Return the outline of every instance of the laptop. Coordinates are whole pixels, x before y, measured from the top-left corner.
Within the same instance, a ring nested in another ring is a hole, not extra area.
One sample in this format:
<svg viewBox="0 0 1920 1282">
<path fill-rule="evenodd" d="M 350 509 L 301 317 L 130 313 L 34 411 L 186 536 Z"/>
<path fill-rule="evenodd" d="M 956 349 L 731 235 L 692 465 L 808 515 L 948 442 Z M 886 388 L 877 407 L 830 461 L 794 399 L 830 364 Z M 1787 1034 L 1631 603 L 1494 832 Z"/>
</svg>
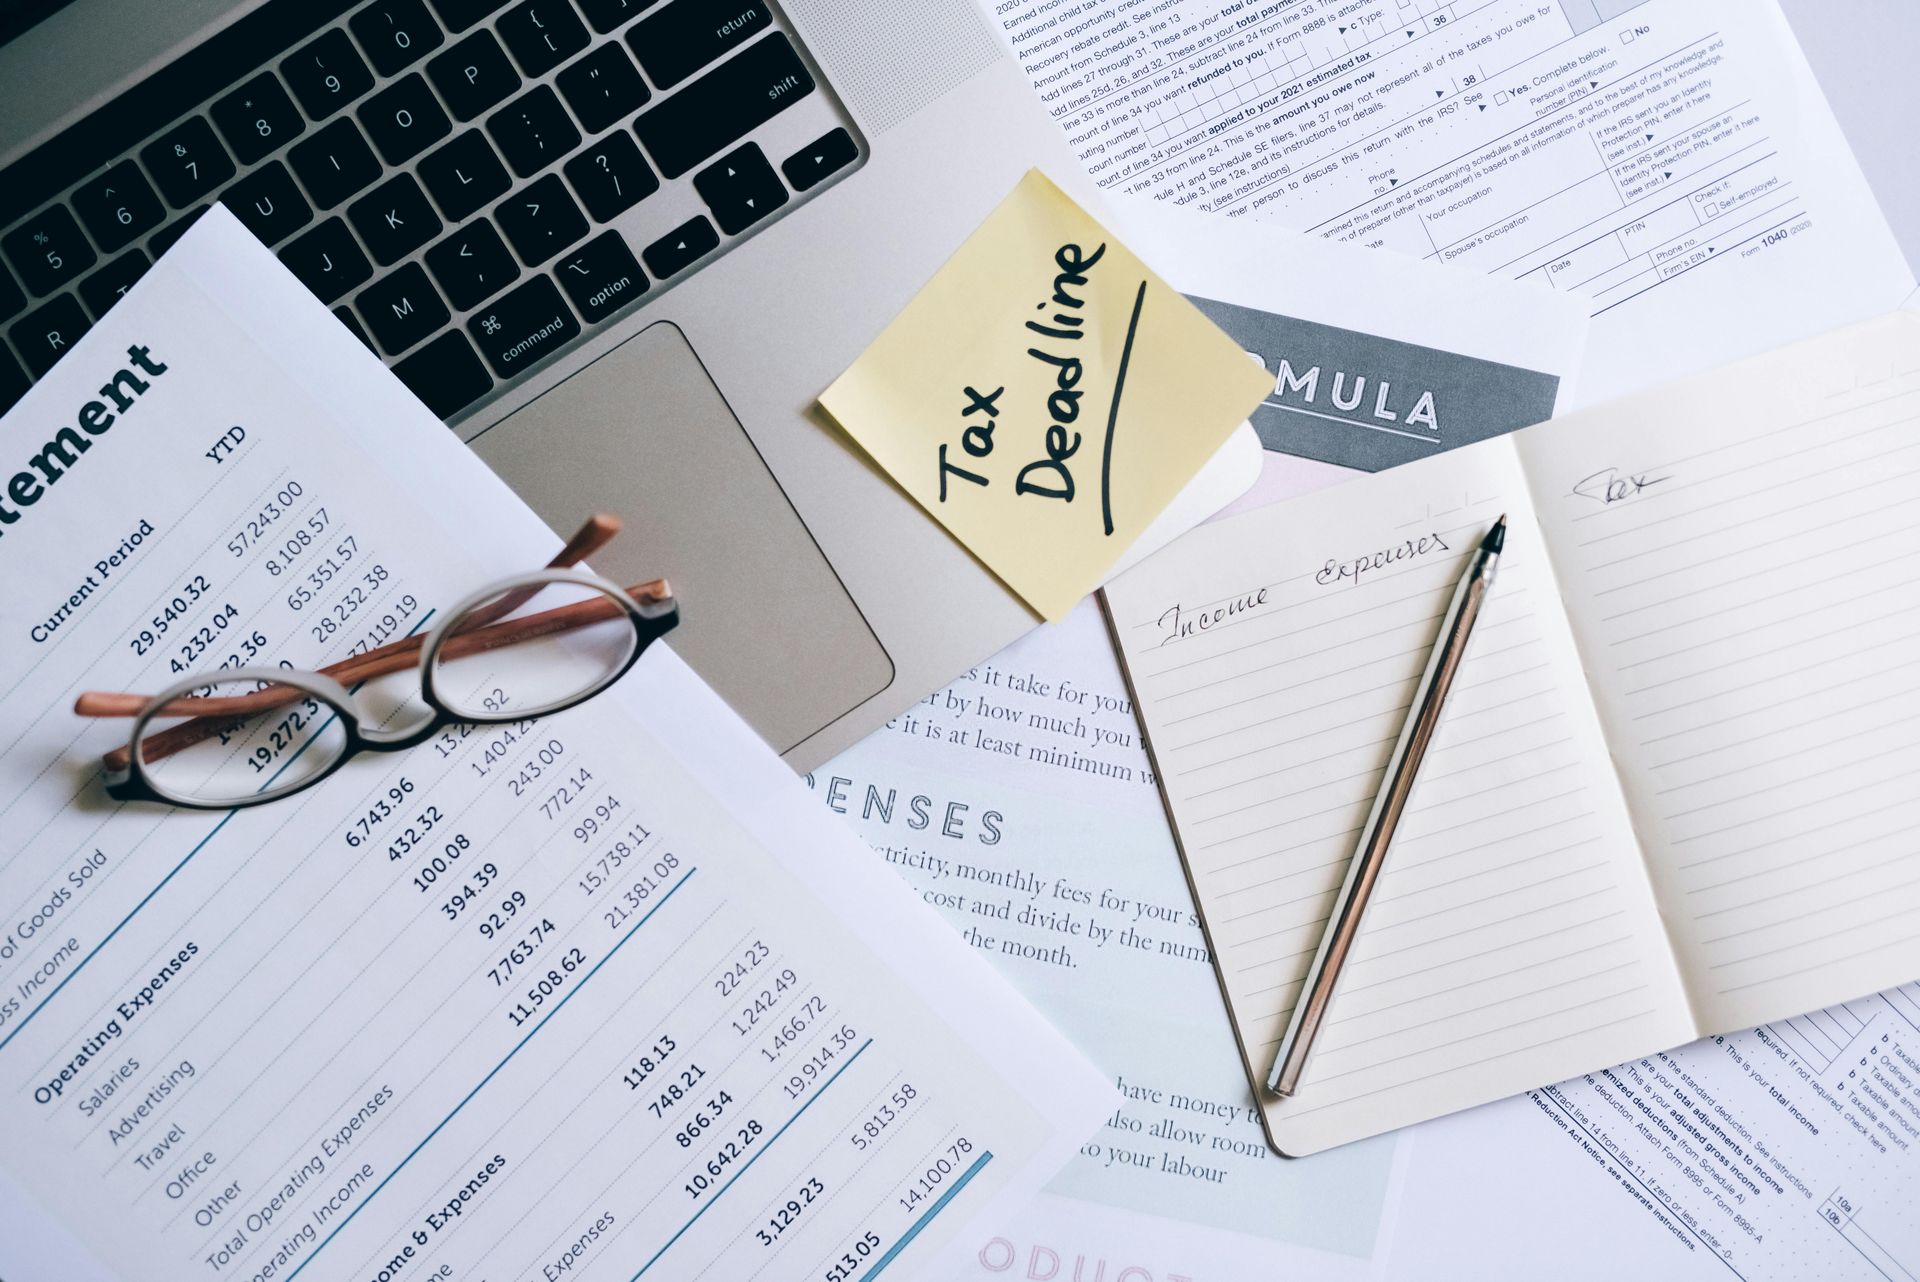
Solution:
<svg viewBox="0 0 1920 1282">
<path fill-rule="evenodd" d="M 0 410 L 15 401 L 211 202 L 221 201 L 556 529 L 601 509 L 626 517 L 629 533 L 596 569 L 621 581 L 669 576 L 685 611 L 674 646 L 796 768 L 810 769 L 1035 625 L 1027 608 L 855 450 L 813 403 L 1032 164 L 1073 188 L 1080 171 L 974 1 L 687 0 L 0 0 Z M 1251 477 L 1223 478 L 1217 508 Z"/>
</svg>

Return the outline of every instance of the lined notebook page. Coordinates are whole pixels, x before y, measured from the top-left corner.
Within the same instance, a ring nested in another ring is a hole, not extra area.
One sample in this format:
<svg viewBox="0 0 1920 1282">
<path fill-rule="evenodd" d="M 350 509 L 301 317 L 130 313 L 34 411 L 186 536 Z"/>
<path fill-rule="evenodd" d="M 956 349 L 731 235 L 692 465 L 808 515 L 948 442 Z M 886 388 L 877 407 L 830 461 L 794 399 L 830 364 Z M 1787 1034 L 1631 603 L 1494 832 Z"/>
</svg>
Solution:
<svg viewBox="0 0 1920 1282">
<path fill-rule="evenodd" d="M 1256 1085 L 1276 1148 L 1304 1154 L 1665 1047 L 1691 1036 L 1690 1018 L 1542 549 L 1515 454 L 1504 438 L 1199 529 L 1107 588 L 1107 602 L 1251 1077 L 1263 1083 L 1468 551 L 1503 510 L 1513 526 L 1497 580 L 1298 1094 L 1283 1102 Z"/>
<path fill-rule="evenodd" d="M 1920 319 L 1903 314 L 1522 435 L 1520 444 L 1606 729 L 1704 1033 L 1742 1028 L 1892 986 L 1920 974 L 1920 558 Z"/>
</svg>

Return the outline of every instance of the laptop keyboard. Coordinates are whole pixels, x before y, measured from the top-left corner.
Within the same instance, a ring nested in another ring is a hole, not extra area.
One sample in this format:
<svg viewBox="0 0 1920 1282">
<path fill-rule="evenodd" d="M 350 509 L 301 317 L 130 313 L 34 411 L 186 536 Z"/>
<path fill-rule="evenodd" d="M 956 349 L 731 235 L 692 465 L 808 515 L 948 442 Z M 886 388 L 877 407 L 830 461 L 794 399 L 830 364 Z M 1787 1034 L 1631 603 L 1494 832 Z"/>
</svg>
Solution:
<svg viewBox="0 0 1920 1282">
<path fill-rule="evenodd" d="M 213 201 L 221 201 L 437 413 L 450 419 L 662 288 L 680 282 L 855 165 L 861 152 L 849 125 L 765 0 L 269 0 L 0 173 L 0 411 L 14 403 Z"/>
</svg>

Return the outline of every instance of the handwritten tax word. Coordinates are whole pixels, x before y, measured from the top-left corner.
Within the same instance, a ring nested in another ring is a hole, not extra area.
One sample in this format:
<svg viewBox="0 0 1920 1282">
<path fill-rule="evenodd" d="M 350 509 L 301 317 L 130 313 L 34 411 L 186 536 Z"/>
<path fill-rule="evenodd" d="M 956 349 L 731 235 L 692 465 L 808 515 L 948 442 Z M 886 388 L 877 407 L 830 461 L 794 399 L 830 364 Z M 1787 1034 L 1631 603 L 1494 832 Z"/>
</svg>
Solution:
<svg viewBox="0 0 1920 1282">
<path fill-rule="evenodd" d="M 1045 456 L 1024 465 L 1015 476 L 1014 493 L 1073 502 L 1076 484 L 1067 464 L 1081 446 L 1082 436 L 1071 428 L 1078 418 L 1081 392 L 1076 390 L 1085 370 L 1077 357 L 1059 355 L 1031 346 L 1025 354 L 1053 369 L 1054 388 L 1045 399 L 1050 422 L 1044 437 Z M 962 388 L 967 403 L 960 412 L 966 422 L 960 444 L 967 455 L 980 460 L 990 456 L 994 448 L 993 434 L 1001 411 L 997 404 L 1005 385 L 983 394 L 971 385 Z M 1085 299 L 1067 291 L 1085 288 L 1090 270 L 1098 264 L 1108 248 L 1103 242 L 1089 255 L 1078 244 L 1063 244 L 1052 257 L 1059 271 L 1054 277 L 1050 301 L 1055 309 L 1081 309 Z M 1083 339 L 1085 318 L 1067 310 L 1055 310 L 1048 325 L 1028 319 L 1024 328 L 1051 339 L 1073 343 Z M 941 503 L 947 501 L 949 474 L 983 488 L 991 485 L 988 477 L 948 459 L 949 442 L 941 442 L 938 452 Z M 1035 309 L 1044 311 L 1049 303 L 1043 300 Z"/>
<path fill-rule="evenodd" d="M 1670 477 L 1651 477 L 1643 473 L 1638 475 L 1622 475 L 1617 468 L 1608 468 L 1583 479 L 1573 487 L 1572 494 L 1599 502 L 1603 505 L 1619 502 L 1636 496 L 1652 486 L 1670 479 Z"/>
</svg>

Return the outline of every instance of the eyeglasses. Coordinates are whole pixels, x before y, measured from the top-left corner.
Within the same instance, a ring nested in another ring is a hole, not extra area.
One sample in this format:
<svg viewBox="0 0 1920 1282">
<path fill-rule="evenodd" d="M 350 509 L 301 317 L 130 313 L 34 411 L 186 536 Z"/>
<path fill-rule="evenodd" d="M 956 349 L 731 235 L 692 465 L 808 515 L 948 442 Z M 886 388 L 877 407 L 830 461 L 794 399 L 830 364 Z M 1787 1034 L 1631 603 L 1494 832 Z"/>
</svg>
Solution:
<svg viewBox="0 0 1920 1282">
<path fill-rule="evenodd" d="M 649 644 L 678 623 L 677 606 L 664 579 L 625 588 L 572 567 L 618 535 L 619 519 L 596 514 L 543 570 L 493 583 L 461 601 L 428 633 L 371 649 L 313 672 L 267 667 L 238 667 L 190 676 L 152 696 L 95 692 L 80 695 L 74 709 L 81 716 L 134 718 L 128 744 L 104 756 L 107 791 L 115 800 L 146 800 L 199 809 L 227 809 L 275 801 L 319 783 L 360 751 L 391 752 L 417 746 L 451 723 L 509 723 L 552 714 L 588 700 L 625 675 Z M 412 669 L 418 680 L 379 680 Z"/>
</svg>

